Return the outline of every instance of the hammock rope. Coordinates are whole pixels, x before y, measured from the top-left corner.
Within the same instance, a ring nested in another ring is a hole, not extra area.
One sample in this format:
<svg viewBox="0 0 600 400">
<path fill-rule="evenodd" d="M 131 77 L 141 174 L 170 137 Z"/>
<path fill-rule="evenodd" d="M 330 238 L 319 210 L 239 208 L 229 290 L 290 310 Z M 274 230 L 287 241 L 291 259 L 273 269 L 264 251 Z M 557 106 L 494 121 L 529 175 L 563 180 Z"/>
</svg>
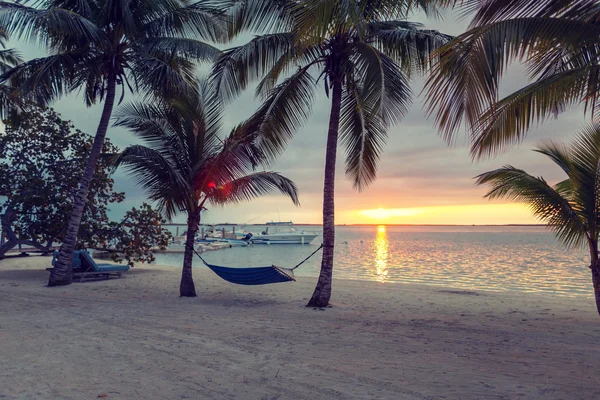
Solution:
<svg viewBox="0 0 600 400">
<path fill-rule="evenodd" d="M 194 253 L 198 256 L 203 263 L 220 277 L 225 280 L 232 283 L 246 285 L 258 285 L 285 282 L 296 281 L 293 271 L 303 264 L 322 248 L 323 244 L 321 246 L 298 264 L 292 268 L 285 268 L 273 265 L 262 267 L 234 268 L 214 265 L 209 263 L 194 249 Z"/>
</svg>

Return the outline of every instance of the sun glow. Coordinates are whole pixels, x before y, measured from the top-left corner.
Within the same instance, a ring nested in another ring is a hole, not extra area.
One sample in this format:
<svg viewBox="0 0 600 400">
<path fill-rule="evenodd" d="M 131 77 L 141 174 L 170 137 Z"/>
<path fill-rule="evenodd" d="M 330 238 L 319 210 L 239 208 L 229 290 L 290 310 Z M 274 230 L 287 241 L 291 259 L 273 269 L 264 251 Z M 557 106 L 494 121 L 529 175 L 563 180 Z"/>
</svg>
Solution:
<svg viewBox="0 0 600 400">
<path fill-rule="evenodd" d="M 407 208 L 382 208 L 357 210 L 348 214 L 347 218 L 355 223 L 385 224 L 456 224 L 460 225 L 483 224 L 490 224 L 523 223 L 527 224 L 538 223 L 531 215 L 526 205 L 522 204 L 473 204 L 471 205 L 434 206 Z"/>
<path fill-rule="evenodd" d="M 360 211 L 359 215 L 378 220 L 388 219 L 392 217 L 406 217 L 418 215 L 421 211 L 416 208 L 411 208 L 389 209 L 380 208 L 374 209 Z"/>
</svg>

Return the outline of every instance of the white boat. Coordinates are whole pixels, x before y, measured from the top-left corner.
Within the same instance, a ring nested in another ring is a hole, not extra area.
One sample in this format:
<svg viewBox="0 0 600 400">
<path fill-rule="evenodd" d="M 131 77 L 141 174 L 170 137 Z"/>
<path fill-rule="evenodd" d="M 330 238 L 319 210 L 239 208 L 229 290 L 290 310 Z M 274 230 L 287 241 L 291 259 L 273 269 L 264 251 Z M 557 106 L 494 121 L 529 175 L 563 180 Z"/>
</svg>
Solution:
<svg viewBox="0 0 600 400">
<path fill-rule="evenodd" d="M 247 233 L 235 233 L 234 231 L 228 232 L 223 229 L 216 229 L 216 225 L 208 226 L 208 229 L 196 238 L 196 243 L 225 243 L 229 244 L 233 247 L 242 246 L 247 246 L 251 243 L 246 239 Z"/>
<path fill-rule="evenodd" d="M 247 240 L 254 244 L 307 244 L 313 241 L 320 234 L 315 232 L 307 232 L 303 230 L 299 231 L 291 227 L 288 232 L 283 232 L 277 229 L 275 231 L 269 232 L 269 226 L 266 230 L 258 234 L 252 234 Z"/>
</svg>

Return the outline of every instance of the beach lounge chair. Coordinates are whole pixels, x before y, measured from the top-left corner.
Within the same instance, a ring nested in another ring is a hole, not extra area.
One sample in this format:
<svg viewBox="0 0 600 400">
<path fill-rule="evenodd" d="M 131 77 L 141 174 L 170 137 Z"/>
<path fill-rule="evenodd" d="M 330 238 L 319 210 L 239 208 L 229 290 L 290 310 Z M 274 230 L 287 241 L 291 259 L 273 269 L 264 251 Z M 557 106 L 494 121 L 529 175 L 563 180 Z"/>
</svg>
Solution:
<svg viewBox="0 0 600 400">
<path fill-rule="evenodd" d="M 108 279 L 112 276 L 121 277 L 122 273 L 129 270 L 129 266 L 125 265 L 105 264 L 97 264 L 86 250 L 76 250 L 73 255 L 73 262 L 72 260 L 74 278 L 78 278 L 82 282 L 88 279 Z M 59 252 L 54 250 L 52 264 L 54 266 L 58 257 Z M 52 270 L 52 268 L 47 268 L 48 272 Z"/>
</svg>

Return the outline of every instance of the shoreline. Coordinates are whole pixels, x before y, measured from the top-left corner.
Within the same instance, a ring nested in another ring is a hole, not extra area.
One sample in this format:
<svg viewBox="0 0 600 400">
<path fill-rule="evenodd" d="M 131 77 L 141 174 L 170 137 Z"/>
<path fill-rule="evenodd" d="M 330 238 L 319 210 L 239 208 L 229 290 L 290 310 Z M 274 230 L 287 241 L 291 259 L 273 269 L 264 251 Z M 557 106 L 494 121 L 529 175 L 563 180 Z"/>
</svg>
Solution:
<svg viewBox="0 0 600 400">
<path fill-rule="evenodd" d="M 148 398 L 257 399 L 439 399 L 574 398 L 589 399 L 600 398 L 596 372 L 600 366 L 600 350 L 596 343 L 600 333 L 600 319 L 592 302 L 581 298 L 555 297 L 533 293 L 496 293 L 408 283 L 380 284 L 372 281 L 334 280 L 332 306 L 324 310 L 305 308 L 317 278 L 299 277 L 298 282 L 251 287 L 227 284 L 206 269 L 194 268 L 197 298 L 178 298 L 179 270 L 169 266 L 137 266 L 120 279 L 80 283 L 58 288 L 47 288 L 46 256 L 0 260 L 0 341 L 0 398 L 94 398 L 103 393 L 110 399 Z"/>
</svg>

